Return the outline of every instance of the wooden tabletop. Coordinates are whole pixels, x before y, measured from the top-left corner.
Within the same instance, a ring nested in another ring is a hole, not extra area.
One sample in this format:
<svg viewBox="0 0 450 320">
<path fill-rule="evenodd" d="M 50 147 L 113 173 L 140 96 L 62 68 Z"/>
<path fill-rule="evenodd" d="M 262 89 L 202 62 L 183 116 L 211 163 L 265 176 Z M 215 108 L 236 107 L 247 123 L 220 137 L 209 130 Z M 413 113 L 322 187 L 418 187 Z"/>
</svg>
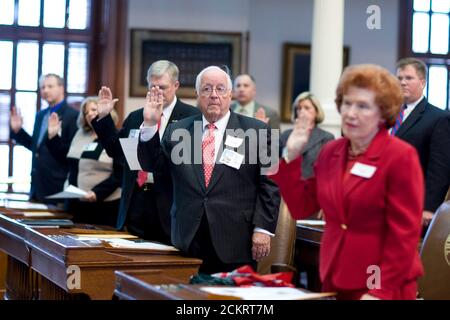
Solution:
<svg viewBox="0 0 450 320">
<path fill-rule="evenodd" d="M 111 299 L 113 295 L 115 284 L 114 270 L 132 270 L 139 269 L 162 270 L 163 274 L 175 278 L 180 282 L 185 282 L 193 275 L 197 273 L 201 260 L 182 256 L 178 253 L 167 254 L 161 251 L 141 250 L 122 248 L 113 248 L 105 242 L 100 240 L 81 240 L 69 231 L 72 229 L 54 228 L 34 228 L 23 224 L 16 219 L 0 214 L 0 249 L 10 256 L 39 274 L 42 278 L 39 285 L 39 298 L 52 299 L 60 298 L 65 299 L 78 298 L 101 299 Z M 115 233 L 109 229 L 103 232 Z M 82 228 L 83 224 L 76 227 Z"/>
</svg>

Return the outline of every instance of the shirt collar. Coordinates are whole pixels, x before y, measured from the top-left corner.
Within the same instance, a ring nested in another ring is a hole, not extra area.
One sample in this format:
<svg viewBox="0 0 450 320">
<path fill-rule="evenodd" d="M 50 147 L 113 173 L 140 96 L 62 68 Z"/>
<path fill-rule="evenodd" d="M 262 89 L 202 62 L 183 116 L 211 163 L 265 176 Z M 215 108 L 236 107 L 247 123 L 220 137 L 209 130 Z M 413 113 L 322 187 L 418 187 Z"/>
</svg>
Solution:
<svg viewBox="0 0 450 320">
<path fill-rule="evenodd" d="M 65 101 L 63 99 L 63 101 L 53 106 L 49 107 L 50 113 L 56 112 L 64 105 Z"/>
<path fill-rule="evenodd" d="M 424 98 L 423 94 L 420 98 L 412 103 L 408 104 L 406 104 L 407 108 L 406 110 L 411 111 L 424 99 Z"/>
<path fill-rule="evenodd" d="M 214 124 L 219 131 L 224 132 L 228 123 L 231 114 L 229 110 L 228 109 L 228 112 L 220 119 L 214 123 Z M 202 114 L 203 127 L 202 127 L 204 131 L 206 127 L 210 122 L 203 116 Z"/>
<path fill-rule="evenodd" d="M 244 105 L 242 105 L 238 102 L 237 101 L 238 107 L 238 108 L 247 109 L 245 110 L 250 110 L 254 109 L 255 103 L 255 101 L 253 100 L 248 103 Z"/>
<path fill-rule="evenodd" d="M 177 102 L 177 97 L 175 96 L 172 102 L 165 108 L 163 108 L 163 114 L 166 119 L 169 119 L 175 106 Z"/>
</svg>

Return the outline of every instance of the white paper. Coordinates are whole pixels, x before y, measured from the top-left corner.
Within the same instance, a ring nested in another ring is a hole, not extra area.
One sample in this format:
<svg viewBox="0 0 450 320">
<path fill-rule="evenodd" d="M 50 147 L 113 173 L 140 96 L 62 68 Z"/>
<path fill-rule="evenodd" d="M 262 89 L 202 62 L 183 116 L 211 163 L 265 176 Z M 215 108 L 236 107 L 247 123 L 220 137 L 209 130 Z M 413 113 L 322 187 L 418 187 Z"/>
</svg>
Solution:
<svg viewBox="0 0 450 320">
<path fill-rule="evenodd" d="M 325 225 L 325 221 L 323 220 L 297 220 L 297 225 L 301 225 L 318 226 L 323 226 Z"/>
<path fill-rule="evenodd" d="M 243 143 L 243 139 L 241 138 L 231 136 L 227 135 L 225 143 L 225 145 L 230 147 L 233 148 L 237 148 Z"/>
<path fill-rule="evenodd" d="M 236 169 L 239 169 L 244 159 L 244 155 L 242 155 L 236 152 L 229 149 L 225 149 L 223 152 L 219 162 Z"/>
<path fill-rule="evenodd" d="M 136 138 L 120 138 L 120 143 L 128 164 L 131 170 L 142 170 L 137 157 L 137 153 L 138 139 Z"/>
<path fill-rule="evenodd" d="M 236 297 L 240 298 L 244 300 L 287 300 L 308 299 L 315 298 L 320 295 L 316 293 L 307 293 L 297 289 L 288 287 L 268 287 L 252 286 L 250 287 L 201 287 L 200 289 L 206 292 L 213 294 L 219 295 Z"/>
<path fill-rule="evenodd" d="M 142 242 L 137 242 L 131 241 L 124 239 L 104 239 L 113 247 L 118 248 L 139 249 L 150 249 L 154 250 L 171 251 L 179 251 L 175 247 L 148 241 Z"/>
<path fill-rule="evenodd" d="M 128 138 L 135 138 L 135 139 L 139 138 L 139 136 L 140 130 L 138 129 L 132 129 L 129 131 L 129 135 Z"/>
<path fill-rule="evenodd" d="M 5 201 L 5 207 L 10 209 L 25 210 L 48 210 L 48 206 L 44 204 L 27 202 L 17 201 Z"/>
<path fill-rule="evenodd" d="M 83 147 L 83 151 L 90 152 L 95 151 L 98 145 L 98 143 L 96 142 L 92 142 L 88 144 L 87 144 Z"/>
<path fill-rule="evenodd" d="M 54 218 L 58 215 L 56 214 L 51 212 L 41 211 L 43 212 L 38 211 L 40 212 L 23 212 L 23 216 L 26 218 Z"/>
<path fill-rule="evenodd" d="M 72 185 L 69 185 L 64 191 L 48 196 L 45 198 L 52 199 L 67 199 L 72 198 L 76 199 L 81 198 L 87 194 L 87 192 L 76 187 Z"/>
<path fill-rule="evenodd" d="M 375 166 L 367 165 L 362 163 L 356 162 L 352 168 L 351 170 L 351 174 L 359 176 L 365 178 L 371 178 L 375 172 L 377 168 Z"/>
</svg>

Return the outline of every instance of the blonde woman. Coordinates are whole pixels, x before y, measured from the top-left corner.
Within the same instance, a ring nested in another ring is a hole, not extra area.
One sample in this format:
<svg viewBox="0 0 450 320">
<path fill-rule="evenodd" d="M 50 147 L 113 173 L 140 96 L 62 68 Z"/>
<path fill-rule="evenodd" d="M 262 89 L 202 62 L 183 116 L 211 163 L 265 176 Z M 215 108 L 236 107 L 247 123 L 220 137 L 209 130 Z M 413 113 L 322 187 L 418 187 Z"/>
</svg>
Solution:
<svg viewBox="0 0 450 320">
<path fill-rule="evenodd" d="M 121 191 L 120 187 L 121 183 L 122 165 L 107 155 L 90 123 L 97 115 L 97 97 L 88 97 L 82 102 L 78 119 L 78 129 L 71 143 L 70 148 L 66 156 L 69 164 L 69 174 L 65 185 L 71 184 L 87 192 L 87 195 L 80 199 L 72 199 L 68 201 L 68 211 L 73 214 L 75 222 L 98 224 L 115 226 L 117 219 L 117 215 Z M 54 112 L 50 117 L 48 125 L 48 137 L 47 144 L 51 152 L 57 153 L 60 137 L 58 134 L 61 125 L 57 115 Z M 117 124 L 117 115 L 112 113 L 113 117 Z"/>
<path fill-rule="evenodd" d="M 292 106 L 292 119 L 294 123 L 302 110 L 312 115 L 311 116 L 314 120 L 314 126 L 311 132 L 309 140 L 302 153 L 303 160 L 302 165 L 302 178 L 308 178 L 313 176 L 313 165 L 322 147 L 329 141 L 334 139 L 334 136 L 330 133 L 318 127 L 319 123 L 323 122 L 324 118 L 324 112 L 318 99 L 310 92 L 302 92 L 295 99 Z M 281 134 L 281 145 L 283 149 L 286 145 L 286 143 L 293 130 L 294 129 L 288 129 Z"/>
</svg>

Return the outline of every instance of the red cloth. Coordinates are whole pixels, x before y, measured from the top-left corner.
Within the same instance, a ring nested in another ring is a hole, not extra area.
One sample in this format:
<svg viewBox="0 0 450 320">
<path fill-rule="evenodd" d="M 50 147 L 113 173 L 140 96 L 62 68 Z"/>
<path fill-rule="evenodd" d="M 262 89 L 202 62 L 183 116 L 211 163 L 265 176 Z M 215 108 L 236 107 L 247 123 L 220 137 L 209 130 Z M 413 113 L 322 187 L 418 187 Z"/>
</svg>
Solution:
<svg viewBox="0 0 450 320">
<path fill-rule="evenodd" d="M 254 271 L 251 266 L 245 265 L 231 272 L 223 273 L 218 273 L 211 275 L 222 279 L 227 278 L 231 278 L 235 282 L 236 286 L 253 286 L 278 287 L 295 287 L 292 283 L 293 272 L 283 272 L 274 274 L 262 275 L 259 274 Z"/>
</svg>

